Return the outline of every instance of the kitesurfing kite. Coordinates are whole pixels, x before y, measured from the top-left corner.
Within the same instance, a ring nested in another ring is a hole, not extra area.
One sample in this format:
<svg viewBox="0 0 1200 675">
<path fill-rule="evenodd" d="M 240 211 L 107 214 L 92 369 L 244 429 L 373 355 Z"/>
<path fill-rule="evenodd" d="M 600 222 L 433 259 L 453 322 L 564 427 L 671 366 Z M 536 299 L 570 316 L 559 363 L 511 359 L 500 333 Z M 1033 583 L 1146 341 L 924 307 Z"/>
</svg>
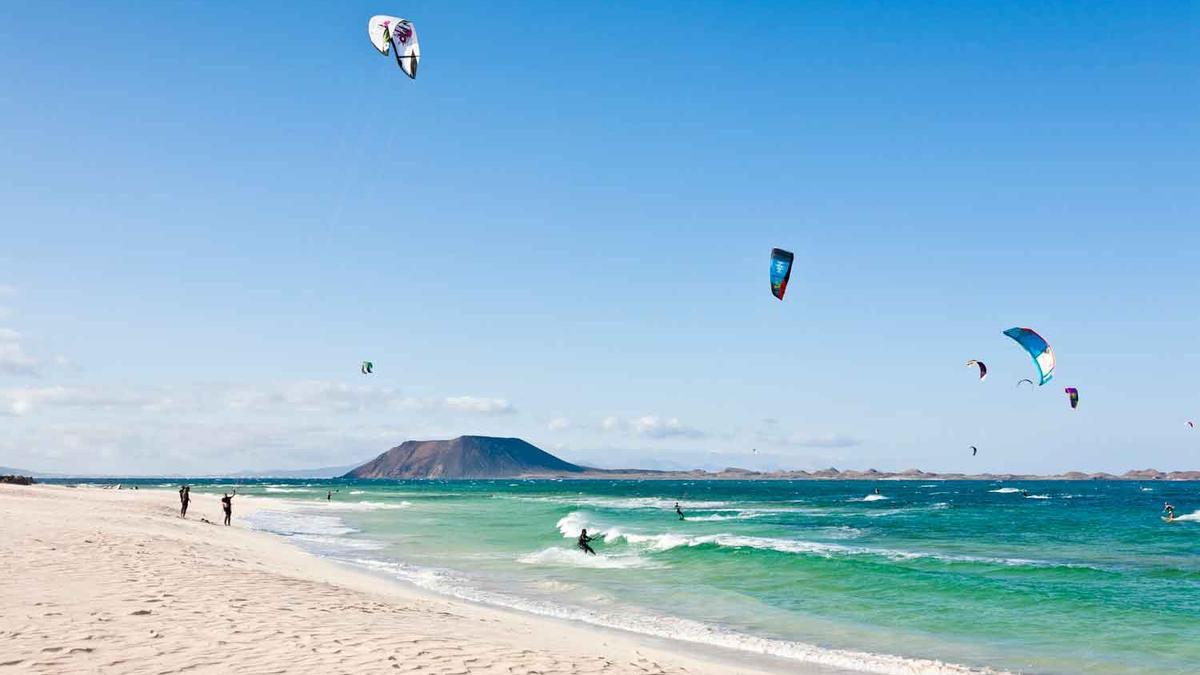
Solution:
<svg viewBox="0 0 1200 675">
<path fill-rule="evenodd" d="M 794 253 L 774 247 L 771 254 L 771 264 L 770 277 L 772 294 L 779 300 L 783 300 L 789 279 L 794 257 Z"/>
<path fill-rule="evenodd" d="M 420 59 L 420 48 L 414 26 L 410 21 L 398 17 L 383 15 L 377 15 L 370 18 L 368 29 L 370 39 L 374 47 L 382 54 L 387 55 L 391 49 L 398 65 L 410 79 L 415 79 Z"/>
<path fill-rule="evenodd" d="M 1187 424 L 1189 428 L 1193 428 L 1195 427 L 1194 422 L 1190 421 L 1188 421 Z"/>
<path fill-rule="evenodd" d="M 978 450 L 976 446 L 970 446 L 972 450 L 972 456 L 976 456 Z"/>
<path fill-rule="evenodd" d="M 982 380 L 986 378 L 987 374 L 987 367 L 983 362 L 975 360 L 970 360 L 966 362 L 966 367 L 977 366 L 979 371 L 979 379 Z"/>
<path fill-rule="evenodd" d="M 1014 327 L 1003 332 L 1022 346 L 1031 356 L 1038 371 L 1039 377 L 1038 386 L 1043 385 L 1052 379 L 1055 366 L 1055 356 L 1049 344 L 1037 333 L 1031 329 Z"/>
<path fill-rule="evenodd" d="M 363 361 L 361 365 L 361 373 L 365 375 L 368 374 L 372 374 L 373 370 L 373 363 L 369 361 Z"/>
<path fill-rule="evenodd" d="M 1019 388 L 1022 383 L 1027 383 L 1031 386 L 1031 390 L 1033 388 L 1034 384 L 1032 380 L 1028 379 L 1022 379 L 1018 381 L 1016 386 Z"/>
<path fill-rule="evenodd" d="M 1079 397 L 1077 388 L 1073 387 L 1068 387 L 1063 390 L 1068 396 L 1070 403 L 1072 409 L 1076 409 L 1079 401 Z"/>
</svg>

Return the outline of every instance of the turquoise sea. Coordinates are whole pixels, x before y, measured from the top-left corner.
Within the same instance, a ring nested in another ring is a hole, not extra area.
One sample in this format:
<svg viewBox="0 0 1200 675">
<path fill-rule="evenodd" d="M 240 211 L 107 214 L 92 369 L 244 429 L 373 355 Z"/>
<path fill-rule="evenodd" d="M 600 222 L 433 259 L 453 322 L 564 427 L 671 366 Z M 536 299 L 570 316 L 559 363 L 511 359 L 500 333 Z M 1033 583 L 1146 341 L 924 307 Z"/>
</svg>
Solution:
<svg viewBox="0 0 1200 675">
<path fill-rule="evenodd" d="M 873 672 L 959 672 L 973 669 L 1041 673 L 1193 673 L 1200 670 L 1200 484 L 1151 482 L 801 481 L 275 481 L 239 481 L 238 492 L 268 507 L 249 519 L 253 527 L 283 536 L 314 553 L 460 598 L 659 636 Z M 596 556 L 585 556 L 574 544 L 584 527 L 595 536 Z M 1164 501 L 1176 505 L 1179 521 L 1166 524 L 1159 516 Z M 217 491 L 232 483 L 197 481 L 196 491 Z M 680 521 L 673 511 L 677 501 L 688 519 Z"/>
</svg>

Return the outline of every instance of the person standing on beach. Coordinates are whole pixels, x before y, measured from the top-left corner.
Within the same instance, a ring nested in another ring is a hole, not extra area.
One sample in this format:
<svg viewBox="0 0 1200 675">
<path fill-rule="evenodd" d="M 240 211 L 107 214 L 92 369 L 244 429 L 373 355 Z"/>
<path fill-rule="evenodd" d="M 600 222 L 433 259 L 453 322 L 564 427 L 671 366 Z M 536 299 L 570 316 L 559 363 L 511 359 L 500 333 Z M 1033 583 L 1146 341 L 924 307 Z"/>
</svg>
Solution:
<svg viewBox="0 0 1200 675">
<path fill-rule="evenodd" d="M 586 528 L 583 528 L 577 542 L 579 548 L 586 554 L 596 555 L 595 551 L 589 546 L 589 542 L 595 538 L 588 536 Z"/>
<path fill-rule="evenodd" d="M 232 500 L 235 495 L 236 497 L 236 488 L 232 494 L 225 493 L 221 500 L 224 512 L 224 525 L 228 526 L 231 524 L 232 506 Z"/>
<path fill-rule="evenodd" d="M 190 486 L 184 485 L 180 488 L 179 492 L 181 503 L 181 510 L 180 514 L 181 518 L 186 518 L 186 514 L 190 500 Z"/>
<path fill-rule="evenodd" d="M 331 501 L 332 497 L 332 490 L 329 490 L 327 493 L 327 501 Z"/>
</svg>

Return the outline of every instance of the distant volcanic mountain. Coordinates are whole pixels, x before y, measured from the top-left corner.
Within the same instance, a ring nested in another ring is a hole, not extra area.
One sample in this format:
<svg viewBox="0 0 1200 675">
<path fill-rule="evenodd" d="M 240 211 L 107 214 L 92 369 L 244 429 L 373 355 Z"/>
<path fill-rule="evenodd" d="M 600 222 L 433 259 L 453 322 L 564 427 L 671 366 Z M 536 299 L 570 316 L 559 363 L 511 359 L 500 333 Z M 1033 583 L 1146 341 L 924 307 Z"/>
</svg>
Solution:
<svg viewBox="0 0 1200 675">
<path fill-rule="evenodd" d="M 373 479 L 384 478 L 400 479 L 443 478 L 491 478 L 584 472 L 588 469 L 564 461 L 518 438 L 503 438 L 480 436 L 461 436 L 452 440 L 408 441 L 383 453 L 376 458 L 348 472 L 344 477 Z"/>
</svg>

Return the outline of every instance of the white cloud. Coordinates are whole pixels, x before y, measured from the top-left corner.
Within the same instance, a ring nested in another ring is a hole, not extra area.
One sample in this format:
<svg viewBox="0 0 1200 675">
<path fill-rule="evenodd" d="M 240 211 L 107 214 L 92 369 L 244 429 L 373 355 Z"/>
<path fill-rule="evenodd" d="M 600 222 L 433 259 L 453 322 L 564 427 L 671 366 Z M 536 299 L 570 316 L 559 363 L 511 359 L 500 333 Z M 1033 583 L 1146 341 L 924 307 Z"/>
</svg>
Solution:
<svg viewBox="0 0 1200 675">
<path fill-rule="evenodd" d="M 22 343 L 21 336 L 17 331 L 5 328 L 0 328 L 0 373 L 15 375 L 38 375 L 44 362 L 27 353 Z"/>
<path fill-rule="evenodd" d="M 557 417 L 549 421 L 546 428 L 552 431 L 561 431 L 566 430 L 572 427 L 571 420 L 564 417 Z"/>
<path fill-rule="evenodd" d="M 516 409 L 507 399 L 480 396 L 408 397 L 391 388 L 318 381 L 302 381 L 259 385 L 216 383 L 179 386 L 49 386 L 0 389 L 0 416 L 6 433 L 0 435 L 0 463 L 66 473 L 199 473 L 271 468 L 300 468 L 361 462 L 405 440 L 415 438 L 448 438 L 464 433 L 515 435 L 509 417 Z"/>
<path fill-rule="evenodd" d="M 862 443 L 859 439 L 837 434 L 810 435 L 796 434 L 782 439 L 781 444 L 792 447 L 819 448 L 844 448 L 857 446 Z"/>
<path fill-rule="evenodd" d="M 451 410 L 484 414 L 511 414 L 516 412 L 515 408 L 506 400 L 502 398 L 489 398 L 470 396 L 458 396 L 443 398 L 440 404 Z"/>
<path fill-rule="evenodd" d="M 470 396 L 419 398 L 405 396 L 393 388 L 312 380 L 258 386 L 213 384 L 178 387 L 97 387 L 85 386 L 29 387 L 0 390 L 0 413 L 24 415 L 44 409 L 71 408 L 79 410 L 108 411 L 116 409 L 138 409 L 148 412 L 172 411 L 178 414 L 195 413 L 227 414 L 231 413 L 333 415 L 386 410 L 440 411 L 455 414 L 499 415 L 516 413 L 515 407 L 505 399 Z"/>
<path fill-rule="evenodd" d="M 273 411 L 318 413 L 351 412 L 402 404 L 406 400 L 396 389 L 366 385 L 354 385 L 329 381 L 308 380 L 264 386 L 240 386 L 228 387 L 222 397 L 228 410 Z"/>
<path fill-rule="evenodd" d="M 636 433 L 654 438 L 664 438 L 677 437 L 696 438 L 703 437 L 704 433 L 697 429 L 683 425 L 678 418 L 662 418 L 652 415 L 637 418 L 633 423 Z"/>
<path fill-rule="evenodd" d="M 0 391 L 0 412 L 21 417 L 42 408 L 69 408 L 108 411 L 122 408 L 151 410 L 170 401 L 148 390 L 140 391 L 91 387 L 72 387 L 54 386 L 17 388 Z"/>
<path fill-rule="evenodd" d="M 626 420 L 615 416 L 606 417 L 601 423 L 601 428 L 606 431 L 626 433 L 655 439 L 674 438 L 689 438 L 696 439 L 708 436 L 705 432 L 699 429 L 685 425 L 676 417 L 663 417 L 656 415 L 646 415 Z"/>
</svg>

